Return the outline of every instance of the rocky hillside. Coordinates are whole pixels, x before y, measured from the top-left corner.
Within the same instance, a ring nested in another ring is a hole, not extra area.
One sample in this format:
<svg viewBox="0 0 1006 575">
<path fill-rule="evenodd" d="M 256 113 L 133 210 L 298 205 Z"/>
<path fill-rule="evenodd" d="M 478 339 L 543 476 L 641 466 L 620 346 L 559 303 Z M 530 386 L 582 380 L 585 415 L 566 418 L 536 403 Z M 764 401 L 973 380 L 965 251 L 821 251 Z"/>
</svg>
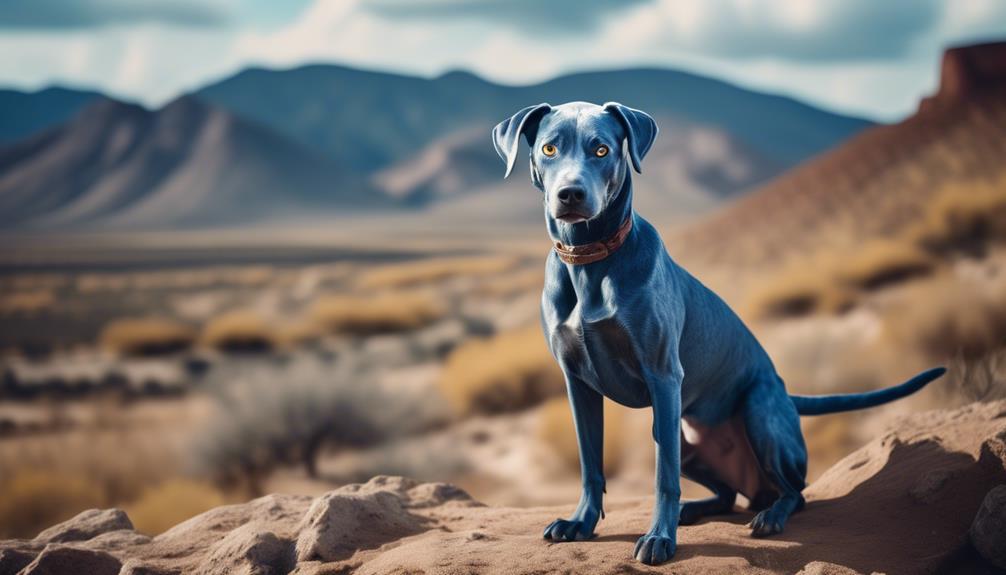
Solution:
<svg viewBox="0 0 1006 575">
<path fill-rule="evenodd" d="M 687 232 L 682 254 L 734 267 L 761 266 L 770 261 L 780 262 L 797 253 L 812 253 L 817 247 L 834 247 L 871 238 L 892 236 L 921 218 L 930 200 L 953 185 L 971 181 L 999 182 L 1006 171 L 1006 42 L 949 49 L 944 55 L 939 91 L 922 102 L 917 113 L 900 123 L 867 129 L 833 150 L 807 162 L 742 198 Z"/>
<path fill-rule="evenodd" d="M 648 523 L 652 498 L 613 495 L 594 541 L 551 544 L 540 538 L 541 528 L 554 518 L 570 513 L 572 506 L 524 509 L 485 507 L 449 484 L 420 484 L 403 478 L 377 477 L 365 484 L 347 486 L 318 497 L 273 494 L 247 503 L 213 509 L 152 538 L 135 532 L 126 514 L 117 510 L 92 510 L 42 532 L 33 540 L 0 541 L 0 575 L 13 574 L 247 574 L 509 573 L 819 573 L 994 573 L 1006 566 L 1006 539 L 1002 539 L 1006 511 L 1006 401 L 947 411 L 922 413 L 897 421 L 888 433 L 842 460 L 806 490 L 807 508 L 793 517 L 783 536 L 753 540 L 744 525 L 751 515 L 746 511 L 679 530 L 679 552 L 671 564 L 651 568 L 630 560 L 631 548 Z"/>
</svg>

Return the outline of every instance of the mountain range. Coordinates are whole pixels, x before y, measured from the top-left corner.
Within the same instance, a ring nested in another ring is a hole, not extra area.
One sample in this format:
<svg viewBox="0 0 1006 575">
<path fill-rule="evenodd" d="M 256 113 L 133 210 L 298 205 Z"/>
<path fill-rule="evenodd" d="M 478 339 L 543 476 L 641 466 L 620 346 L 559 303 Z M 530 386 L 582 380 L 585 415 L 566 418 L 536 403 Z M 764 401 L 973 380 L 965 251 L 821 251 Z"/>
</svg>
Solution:
<svg viewBox="0 0 1006 575">
<path fill-rule="evenodd" d="M 463 197 L 490 197 L 508 186 L 500 183 L 502 168 L 487 135 L 494 124 L 523 106 L 543 101 L 620 101 L 652 113 L 662 127 L 662 136 L 646 161 L 649 171 L 637 194 L 653 209 L 685 216 L 707 209 L 831 147 L 871 124 L 867 121 L 834 114 L 782 97 L 762 94 L 684 72 L 647 69 L 572 74 L 531 86 L 503 86 L 460 71 L 430 79 L 328 65 L 314 65 L 288 70 L 249 69 L 150 111 L 91 92 L 56 89 L 32 93 L 0 92 L 3 125 L 0 129 L 0 223 L 5 227 L 59 228 L 74 227 L 160 228 L 235 225 L 278 218 L 423 209 Z"/>
</svg>

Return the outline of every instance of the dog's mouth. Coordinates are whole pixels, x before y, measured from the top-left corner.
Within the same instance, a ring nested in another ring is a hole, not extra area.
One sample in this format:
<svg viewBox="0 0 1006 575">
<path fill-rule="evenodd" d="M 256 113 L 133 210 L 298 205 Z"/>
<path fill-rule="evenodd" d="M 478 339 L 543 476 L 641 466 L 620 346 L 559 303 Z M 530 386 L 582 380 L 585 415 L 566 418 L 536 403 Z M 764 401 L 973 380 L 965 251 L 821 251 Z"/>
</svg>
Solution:
<svg viewBox="0 0 1006 575">
<path fill-rule="evenodd" d="M 573 211 L 569 211 L 561 213 L 555 216 L 556 219 L 568 224 L 573 224 L 585 221 L 589 219 L 587 216 L 581 213 Z"/>
</svg>

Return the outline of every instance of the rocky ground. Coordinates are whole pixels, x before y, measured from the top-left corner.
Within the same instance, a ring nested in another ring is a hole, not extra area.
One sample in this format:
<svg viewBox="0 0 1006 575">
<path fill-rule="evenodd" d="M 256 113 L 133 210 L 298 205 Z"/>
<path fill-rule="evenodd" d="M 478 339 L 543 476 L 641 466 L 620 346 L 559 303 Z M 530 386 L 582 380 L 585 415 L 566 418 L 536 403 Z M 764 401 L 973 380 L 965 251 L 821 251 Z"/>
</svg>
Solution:
<svg viewBox="0 0 1006 575">
<path fill-rule="evenodd" d="M 838 463 L 807 489 L 807 509 L 793 517 L 784 534 L 770 539 L 752 539 L 744 525 L 751 515 L 745 511 L 679 529 L 679 549 L 673 562 L 652 568 L 630 560 L 631 548 L 648 524 L 651 501 L 648 497 L 611 500 L 593 541 L 552 544 L 540 538 L 541 529 L 553 518 L 569 514 L 571 507 L 505 508 L 484 506 L 454 486 L 381 476 L 363 484 L 346 486 L 319 497 L 274 494 L 243 504 L 215 508 L 153 538 L 135 532 L 127 515 L 119 510 L 92 510 L 42 532 L 33 540 L 0 541 L 0 575 L 59 574 L 306 574 L 645 573 L 997 573 L 1006 568 L 1006 402 L 992 402 L 955 410 L 922 413 L 894 421 L 890 431 Z"/>
</svg>

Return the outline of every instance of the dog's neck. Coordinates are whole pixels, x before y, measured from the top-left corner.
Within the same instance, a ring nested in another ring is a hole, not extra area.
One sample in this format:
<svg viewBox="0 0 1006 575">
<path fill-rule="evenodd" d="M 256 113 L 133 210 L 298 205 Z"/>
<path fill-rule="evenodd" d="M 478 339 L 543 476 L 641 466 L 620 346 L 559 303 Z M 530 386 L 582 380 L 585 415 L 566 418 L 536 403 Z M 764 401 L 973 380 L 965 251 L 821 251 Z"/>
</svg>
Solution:
<svg viewBox="0 0 1006 575">
<path fill-rule="evenodd" d="M 632 217 L 632 189 L 631 176 L 627 171 L 619 190 L 602 212 L 590 220 L 571 224 L 557 220 L 550 215 L 546 206 L 546 219 L 548 231 L 553 242 L 560 242 L 564 245 L 575 246 L 604 241 L 615 236 L 626 219 Z"/>
</svg>

